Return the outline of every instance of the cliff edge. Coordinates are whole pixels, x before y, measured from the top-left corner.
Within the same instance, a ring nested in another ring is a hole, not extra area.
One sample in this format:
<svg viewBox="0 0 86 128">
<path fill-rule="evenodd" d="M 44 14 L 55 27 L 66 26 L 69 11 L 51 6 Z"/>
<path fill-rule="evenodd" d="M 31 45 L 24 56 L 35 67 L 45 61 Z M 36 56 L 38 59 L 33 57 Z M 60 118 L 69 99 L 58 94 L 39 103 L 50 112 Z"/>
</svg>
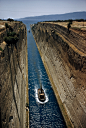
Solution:
<svg viewBox="0 0 86 128">
<path fill-rule="evenodd" d="M 86 36 L 86 30 L 82 30 L 76 29 L 71 28 L 69 34 L 67 27 L 66 27 L 63 25 L 58 23 L 48 22 L 39 22 L 39 23 L 31 25 L 32 32 L 37 45 L 39 51 L 43 62 L 50 80 L 54 91 L 61 110 L 65 120 L 66 124 L 68 128 L 72 127 L 81 128 L 85 128 L 86 126 L 86 80 L 86 39 L 85 34 Z"/>
<path fill-rule="evenodd" d="M 11 127 L 20 128 L 25 128 L 27 124 L 26 113 L 26 105 L 28 102 L 28 74 L 27 49 L 27 34 L 26 27 L 23 23 L 15 21 L 9 22 L 11 21 L 0 21 L 0 127 L 3 128 L 13 128 Z"/>
</svg>

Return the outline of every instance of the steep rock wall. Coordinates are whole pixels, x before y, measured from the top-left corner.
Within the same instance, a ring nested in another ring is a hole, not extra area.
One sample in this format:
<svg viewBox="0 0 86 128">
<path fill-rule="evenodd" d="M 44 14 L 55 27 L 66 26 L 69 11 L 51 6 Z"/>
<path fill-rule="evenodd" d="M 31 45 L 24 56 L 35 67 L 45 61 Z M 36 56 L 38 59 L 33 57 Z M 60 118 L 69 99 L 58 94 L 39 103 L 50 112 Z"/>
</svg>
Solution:
<svg viewBox="0 0 86 128">
<path fill-rule="evenodd" d="M 49 77 L 52 84 L 53 89 L 57 98 L 57 100 L 59 104 L 63 115 L 65 120 L 68 127 L 85 128 L 86 126 L 86 81 L 86 56 L 85 45 L 84 47 L 80 44 L 84 41 L 85 44 L 85 40 L 77 34 L 72 31 L 69 34 L 67 29 L 61 26 L 52 24 L 50 23 L 37 23 L 39 24 L 31 25 L 31 26 L 33 34 L 35 40 L 39 51 L 43 62 Z M 67 112 L 67 116 L 66 114 Z M 71 122 L 71 126 L 70 124 Z"/>
<path fill-rule="evenodd" d="M 0 124 L 2 128 L 13 128 L 11 127 L 20 128 L 25 128 L 26 122 L 26 108 L 25 110 L 26 104 L 26 96 L 27 94 L 26 89 L 28 85 L 28 77 L 27 53 L 27 38 L 26 27 L 23 23 L 17 22 L 6 22 L 12 27 L 13 31 L 17 32 L 19 35 L 19 39 L 17 43 L 15 45 L 13 44 L 9 46 L 3 41 L 5 36 L 7 36 L 7 32 L 9 32 L 9 28 L 5 29 L 2 30 L 0 34 L 0 40 L 1 38 L 0 43 L 1 48 L 2 46 L 3 52 L 0 52 L 0 118 L 1 124 Z"/>
</svg>

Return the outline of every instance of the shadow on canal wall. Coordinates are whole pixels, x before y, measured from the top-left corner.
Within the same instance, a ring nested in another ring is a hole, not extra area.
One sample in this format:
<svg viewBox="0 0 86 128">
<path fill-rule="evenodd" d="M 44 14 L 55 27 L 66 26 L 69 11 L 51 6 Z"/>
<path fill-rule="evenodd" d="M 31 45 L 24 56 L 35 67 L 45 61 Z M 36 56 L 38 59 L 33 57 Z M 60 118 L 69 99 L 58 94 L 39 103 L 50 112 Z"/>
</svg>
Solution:
<svg viewBox="0 0 86 128">
<path fill-rule="evenodd" d="M 25 109 L 28 97 L 28 93 L 26 90 L 28 87 L 28 72 L 27 55 L 27 38 L 26 27 L 23 23 L 17 22 L 9 22 L 6 21 L 2 22 L 5 26 L 5 22 L 11 27 L 13 31 L 17 33 L 19 39 L 16 44 L 11 44 L 8 46 L 4 41 L 4 37 L 8 35 L 6 34 L 10 31 L 8 27 L 7 29 L 5 28 L 0 34 L 0 48 L 1 46 L 3 51 L 0 51 L 0 128 L 9 128 L 13 127 L 18 128 L 25 128 L 26 122 L 26 109 Z"/>
<path fill-rule="evenodd" d="M 84 39 L 77 34 L 72 31 L 71 30 L 70 35 L 67 30 L 67 29 L 61 26 L 53 24 L 48 22 L 49 23 L 38 23 L 34 25 L 31 25 L 32 32 L 35 40 L 43 62 L 48 75 L 52 85 L 54 91 L 61 110 L 68 128 L 71 127 L 76 127 L 85 128 L 86 126 L 86 97 L 85 99 L 86 93 L 86 84 L 85 86 L 86 80 L 86 54 L 84 48 L 77 45 L 77 43 L 84 40 Z"/>
</svg>

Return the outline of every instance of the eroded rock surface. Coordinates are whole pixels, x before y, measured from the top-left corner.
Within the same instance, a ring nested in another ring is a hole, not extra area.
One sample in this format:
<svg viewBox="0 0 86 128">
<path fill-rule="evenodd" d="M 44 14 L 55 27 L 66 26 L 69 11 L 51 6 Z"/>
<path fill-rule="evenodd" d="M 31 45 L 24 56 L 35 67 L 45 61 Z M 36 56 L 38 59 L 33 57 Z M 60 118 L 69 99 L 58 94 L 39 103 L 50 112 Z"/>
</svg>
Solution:
<svg viewBox="0 0 86 128">
<path fill-rule="evenodd" d="M 50 22 L 46 23 L 42 22 L 43 23 L 38 23 L 34 25 L 31 25 L 32 30 L 33 34 L 35 40 L 39 51 L 43 62 L 51 82 L 56 96 L 59 103 L 68 128 L 70 127 L 67 120 L 63 110 L 62 109 L 61 105 L 58 99 L 60 99 L 57 97 L 60 97 L 61 102 L 67 113 L 69 119 L 72 125 L 72 127 L 81 128 L 85 128 L 86 126 L 86 81 L 86 41 L 85 37 L 82 36 L 77 33 L 71 29 L 70 34 L 66 28 L 57 24 L 49 23 Z"/>
<path fill-rule="evenodd" d="M 0 127 L 3 128 L 14 128 L 12 127 L 19 128 L 25 128 L 26 126 L 26 108 L 25 110 L 26 104 L 26 88 L 28 80 L 27 79 L 28 75 L 27 70 L 27 41 L 26 26 L 22 23 L 18 22 L 14 22 L 0 21 L 1 24 L 4 25 L 4 27 L 2 28 L 0 28 L 0 49 L 1 47 L 0 54 Z M 11 27 L 12 31 L 16 32 L 18 35 L 19 40 L 14 44 L 15 43 L 12 43 L 8 46 L 6 42 L 4 42 L 4 37 L 7 36 L 7 33 L 10 32 L 9 28 L 10 30 Z M 5 26 L 5 22 L 6 24 L 7 22 L 9 26 L 6 30 Z"/>
</svg>

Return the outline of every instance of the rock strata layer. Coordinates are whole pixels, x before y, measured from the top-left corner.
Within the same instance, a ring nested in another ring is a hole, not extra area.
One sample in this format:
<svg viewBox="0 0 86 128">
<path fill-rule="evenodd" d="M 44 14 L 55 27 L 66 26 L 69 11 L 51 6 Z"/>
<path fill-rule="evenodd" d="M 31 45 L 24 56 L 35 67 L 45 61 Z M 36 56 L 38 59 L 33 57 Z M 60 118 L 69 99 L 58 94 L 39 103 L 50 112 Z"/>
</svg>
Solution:
<svg viewBox="0 0 86 128">
<path fill-rule="evenodd" d="M 2 22 L 4 26 L 2 30 L 0 32 L 0 46 L 2 49 L 0 52 L 0 123 L 1 121 L 0 126 L 2 128 L 14 128 L 12 127 L 19 128 L 25 128 L 26 126 L 26 108 L 25 110 L 26 104 L 26 97 L 27 93 L 26 89 L 28 85 L 28 73 L 27 56 L 27 38 L 26 27 L 23 23 L 19 22 L 6 22 L 9 26 L 8 28 L 5 28 L 5 21 L 3 22 Z M 16 32 L 18 35 L 19 40 L 14 44 L 15 43 L 12 43 L 9 45 L 8 46 L 6 42 L 4 42 L 4 37 L 7 36 L 8 33 L 10 33 L 10 27 L 12 32 Z"/>
<path fill-rule="evenodd" d="M 41 22 L 34 25 L 31 25 L 32 32 L 37 45 L 39 51 L 43 62 L 46 69 L 47 73 L 49 77 L 58 102 L 65 120 L 68 127 L 85 128 L 86 126 L 86 81 L 86 41 L 83 37 L 78 35 L 78 34 L 71 30 L 69 34 L 68 30 L 65 27 L 51 23 Z"/>
</svg>

